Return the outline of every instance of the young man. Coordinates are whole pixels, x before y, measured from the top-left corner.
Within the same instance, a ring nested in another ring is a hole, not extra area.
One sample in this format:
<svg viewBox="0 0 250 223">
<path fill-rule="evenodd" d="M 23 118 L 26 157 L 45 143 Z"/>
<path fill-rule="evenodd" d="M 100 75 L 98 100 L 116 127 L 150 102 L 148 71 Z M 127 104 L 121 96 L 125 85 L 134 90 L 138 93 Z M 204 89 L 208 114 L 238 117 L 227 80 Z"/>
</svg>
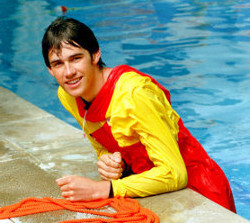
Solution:
<svg viewBox="0 0 250 223">
<path fill-rule="evenodd" d="M 62 104 L 77 120 L 95 149 L 98 157 L 98 170 L 103 180 L 97 181 L 80 176 L 64 176 L 56 181 L 62 192 L 62 196 L 69 200 L 85 200 L 104 199 L 113 196 L 141 197 L 178 190 L 187 186 L 229 209 L 235 211 L 234 201 L 229 184 L 222 170 L 207 154 L 203 148 L 184 126 L 182 121 L 178 115 L 172 108 L 170 104 L 170 95 L 168 91 L 151 77 L 138 71 L 131 67 L 124 65 L 113 68 L 104 67 L 98 43 L 92 31 L 84 24 L 73 19 L 58 18 L 47 29 L 42 40 L 43 56 L 50 74 L 55 77 L 59 84 L 58 95 Z"/>
</svg>

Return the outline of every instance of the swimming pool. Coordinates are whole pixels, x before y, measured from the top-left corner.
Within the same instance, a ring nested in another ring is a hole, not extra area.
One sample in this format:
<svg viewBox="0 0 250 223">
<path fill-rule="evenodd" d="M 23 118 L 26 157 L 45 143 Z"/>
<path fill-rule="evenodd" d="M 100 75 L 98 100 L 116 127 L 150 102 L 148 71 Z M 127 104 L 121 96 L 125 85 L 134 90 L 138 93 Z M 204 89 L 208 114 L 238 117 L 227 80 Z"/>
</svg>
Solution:
<svg viewBox="0 0 250 223">
<path fill-rule="evenodd" d="M 92 28 L 98 37 L 102 50 L 102 56 L 107 65 L 112 67 L 121 64 L 127 64 L 153 76 L 161 83 L 170 90 L 172 97 L 172 105 L 182 118 L 190 130 L 203 145 L 212 158 L 221 166 L 229 179 L 234 194 L 238 214 L 250 220 L 249 206 L 250 202 L 250 160 L 249 156 L 250 148 L 250 119 L 249 115 L 250 105 L 249 101 L 250 91 L 249 71 L 250 51 L 249 41 L 250 31 L 250 2 L 246 0 L 228 1 L 200 0 L 201 1 L 156 0 L 149 1 L 143 0 L 104 1 L 96 0 L 88 1 L 44 0 L 2 0 L 0 4 L 1 8 L 0 25 L 0 84 L 29 101 L 73 125 L 78 127 L 77 123 L 61 106 L 56 96 L 57 84 L 48 73 L 43 63 L 40 44 L 43 33 L 48 24 L 58 16 L 62 14 L 57 7 L 61 5 L 66 5 L 68 9 L 67 16 L 76 18 L 84 22 Z"/>
</svg>

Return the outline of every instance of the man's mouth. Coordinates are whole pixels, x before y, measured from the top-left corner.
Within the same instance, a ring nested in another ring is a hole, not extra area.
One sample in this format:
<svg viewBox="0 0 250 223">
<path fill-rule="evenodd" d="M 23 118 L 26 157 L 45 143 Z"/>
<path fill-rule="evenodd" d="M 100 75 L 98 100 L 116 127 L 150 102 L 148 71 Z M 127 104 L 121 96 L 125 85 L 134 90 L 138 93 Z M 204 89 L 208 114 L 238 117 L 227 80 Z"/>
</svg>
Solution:
<svg viewBox="0 0 250 223">
<path fill-rule="evenodd" d="M 78 83 L 81 79 L 81 77 L 78 78 L 67 82 L 68 85 L 74 85 Z"/>
</svg>

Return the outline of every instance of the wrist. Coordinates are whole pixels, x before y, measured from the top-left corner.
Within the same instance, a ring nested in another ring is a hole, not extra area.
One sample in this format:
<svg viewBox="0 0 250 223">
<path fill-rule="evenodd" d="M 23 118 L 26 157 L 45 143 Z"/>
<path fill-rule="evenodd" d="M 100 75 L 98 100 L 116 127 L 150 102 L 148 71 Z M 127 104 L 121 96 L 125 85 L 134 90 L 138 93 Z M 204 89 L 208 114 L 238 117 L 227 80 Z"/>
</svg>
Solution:
<svg viewBox="0 0 250 223">
<path fill-rule="evenodd" d="M 95 191 L 93 195 L 93 199 L 95 200 L 100 199 L 104 199 L 109 198 L 110 190 L 111 186 L 111 182 L 109 181 L 98 181 L 97 183 L 97 187 L 93 189 L 95 190 Z"/>
</svg>

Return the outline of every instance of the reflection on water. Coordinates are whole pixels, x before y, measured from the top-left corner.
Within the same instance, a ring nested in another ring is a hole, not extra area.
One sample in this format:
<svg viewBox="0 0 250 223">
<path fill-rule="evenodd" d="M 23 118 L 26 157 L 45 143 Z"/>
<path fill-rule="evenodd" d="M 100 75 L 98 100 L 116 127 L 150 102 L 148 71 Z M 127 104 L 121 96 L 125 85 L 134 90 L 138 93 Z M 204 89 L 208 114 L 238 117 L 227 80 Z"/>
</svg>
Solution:
<svg viewBox="0 0 250 223">
<path fill-rule="evenodd" d="M 55 7 L 63 4 L 68 7 L 68 16 L 76 18 L 91 26 L 99 39 L 102 50 L 102 57 L 109 67 L 125 63 L 133 66 L 153 76 L 171 91 L 172 97 L 172 105 L 181 116 L 188 127 L 204 146 L 208 152 L 221 166 L 230 180 L 235 197 L 238 213 L 246 218 L 250 219 L 248 211 L 250 194 L 249 155 L 249 108 L 250 83 L 249 78 L 249 57 L 250 53 L 249 40 L 249 21 L 250 5 L 247 0 L 229 1 L 218 1 L 207 0 L 201 1 L 189 0 L 185 1 L 161 0 L 148 1 L 144 0 L 106 1 L 95 0 L 83 2 L 79 0 L 69 1 L 48 0 L 44 1 L 11 1 L 3 0 L 0 4 L 2 11 L 0 21 L 0 63 L 1 85 L 9 89 L 38 106 L 52 113 L 76 127 L 78 125 L 61 106 L 56 96 L 57 84 L 48 74 L 42 60 L 40 43 L 45 27 L 60 13 L 54 11 Z M 79 159 L 79 153 L 65 156 L 65 160 Z"/>
</svg>

